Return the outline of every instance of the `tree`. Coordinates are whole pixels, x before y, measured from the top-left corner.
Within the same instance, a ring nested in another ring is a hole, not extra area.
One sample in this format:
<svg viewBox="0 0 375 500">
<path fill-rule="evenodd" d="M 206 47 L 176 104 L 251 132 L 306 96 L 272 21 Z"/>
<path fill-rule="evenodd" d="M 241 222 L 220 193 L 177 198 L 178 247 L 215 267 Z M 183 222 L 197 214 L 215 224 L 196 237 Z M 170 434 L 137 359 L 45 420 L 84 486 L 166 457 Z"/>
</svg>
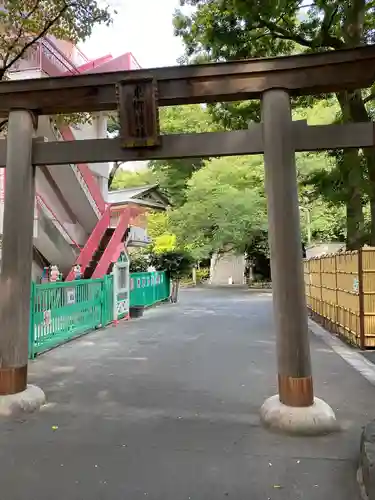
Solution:
<svg viewBox="0 0 375 500">
<path fill-rule="evenodd" d="M 176 14 L 174 20 L 176 34 L 182 37 L 185 44 L 187 57 L 216 61 L 283 55 L 304 51 L 316 51 L 349 48 L 374 42 L 374 29 L 375 23 L 373 2 L 368 0 L 345 0 L 341 2 L 334 2 L 330 0 L 313 0 L 307 4 L 301 0 L 264 1 L 252 0 L 180 0 L 181 6 L 187 5 L 195 8 L 187 14 L 180 10 Z M 335 95 L 344 121 L 365 122 L 371 119 L 371 111 L 369 104 L 374 96 L 367 91 L 358 90 L 351 92 L 340 92 Z M 242 127 L 249 117 L 259 120 L 259 106 L 251 103 L 239 106 L 235 104 L 216 105 L 213 111 L 216 116 L 229 126 L 235 124 Z M 371 242 L 375 244 L 375 154 L 372 148 L 367 148 L 364 153 L 369 181 L 369 195 L 371 210 Z M 352 155 L 346 160 L 351 162 L 351 169 L 360 170 L 360 160 Z M 358 204 L 350 205 L 352 198 L 348 198 L 347 204 L 348 211 L 358 214 Z"/>
<path fill-rule="evenodd" d="M 171 214 L 172 227 L 177 235 L 177 243 L 181 242 L 191 245 L 197 258 L 203 258 L 208 256 L 213 252 L 231 251 L 245 252 L 248 246 L 267 229 L 266 204 L 264 193 L 264 181 L 263 160 L 261 156 L 244 157 L 227 157 L 209 160 L 202 169 L 194 174 L 188 184 L 185 204 Z"/>
<path fill-rule="evenodd" d="M 69 40 L 75 43 L 87 39 L 91 34 L 94 26 L 102 23 L 109 24 L 111 20 L 111 13 L 109 7 L 102 7 L 98 1 L 94 0 L 5 0 L 1 8 L 0 17 L 1 34 L 0 39 L 0 79 L 6 78 L 8 72 L 18 61 L 32 53 L 38 41 L 48 35 L 54 35 L 57 39 Z M 8 120 L 4 120 L 0 125 L 0 129 L 4 129 Z"/>
<path fill-rule="evenodd" d="M 150 169 L 153 173 L 155 180 L 166 193 L 173 205 L 181 205 L 184 201 L 184 193 L 186 188 L 187 182 L 191 175 L 202 167 L 203 163 L 202 159 L 198 158 L 188 159 L 164 160 L 150 161 Z M 206 109 L 200 105 L 189 105 L 187 106 L 177 106 L 165 107 L 160 109 L 160 128 L 162 134 L 196 133 L 213 131 L 219 129 Z M 117 134 L 119 129 L 117 118 L 113 117 L 109 123 L 109 130 L 111 134 Z M 119 165 L 115 165 L 111 172 L 109 186 L 111 187 L 112 179 L 116 177 Z"/>
<path fill-rule="evenodd" d="M 166 271 L 167 277 L 173 281 L 171 295 L 171 302 L 177 302 L 179 286 L 180 280 L 190 274 L 194 261 L 193 257 L 186 251 L 176 250 L 172 250 L 157 254 L 151 255 L 151 263 L 158 271 Z"/>
<path fill-rule="evenodd" d="M 111 22 L 111 14 L 108 7 L 100 7 L 96 0 L 5 0 L 1 13 L 1 26 L 2 32 L 0 42 L 0 49 L 1 67 L 0 74 L 2 79 L 8 69 L 16 62 L 40 39 L 48 34 L 54 35 L 59 39 L 68 40 L 75 42 L 84 40 L 90 36 L 93 28 L 97 24 Z"/>
<path fill-rule="evenodd" d="M 359 160 L 364 167 L 365 159 L 355 149 L 345 153 L 341 151 L 330 152 L 332 159 L 331 166 L 328 161 L 325 168 L 317 166 L 315 170 L 305 172 L 301 176 L 302 191 L 308 190 L 310 200 L 314 200 L 313 206 L 318 207 L 321 201 L 329 211 L 327 218 L 337 216 L 336 233 L 336 239 L 342 240 L 346 231 L 346 244 L 348 249 L 354 249 L 367 243 L 368 231 L 365 222 L 364 208 L 368 200 L 366 195 L 367 184 L 363 174 L 363 169 L 353 168 L 353 164 Z M 343 223 L 344 219 L 346 223 L 344 227 Z"/>
<path fill-rule="evenodd" d="M 147 255 L 141 250 L 137 250 L 139 251 L 131 252 L 130 254 L 130 258 L 129 271 L 132 273 L 147 272 L 148 269 L 150 264 L 149 265 L 149 260 Z"/>
<path fill-rule="evenodd" d="M 268 228 L 266 202 L 264 187 L 264 168 L 262 155 L 218 158 L 207 161 L 202 169 L 194 174 L 188 184 L 185 204 L 171 212 L 168 216 L 167 229 L 160 227 L 160 231 L 173 233 L 177 235 L 176 245 L 188 245 L 196 259 L 206 258 L 214 252 L 221 253 L 227 251 L 245 253 L 253 260 L 268 258 Z M 308 177 L 328 165 L 325 155 L 309 154 L 297 154 L 300 185 L 301 226 L 305 242 L 309 231 L 313 240 L 322 241 L 343 240 L 345 236 L 345 216 L 342 202 L 333 207 L 333 202 L 325 197 L 307 182 Z"/>
<path fill-rule="evenodd" d="M 172 251 L 176 249 L 176 235 L 171 230 L 169 216 L 168 212 L 152 212 L 147 215 L 147 231 L 152 241 L 151 253 L 160 254 L 168 251 Z"/>
<path fill-rule="evenodd" d="M 146 168 L 135 172 L 123 170 L 118 170 L 111 180 L 109 187 L 113 190 L 115 190 L 133 187 L 138 187 L 150 184 L 153 184 L 157 182 L 157 178 L 150 169 Z"/>
</svg>

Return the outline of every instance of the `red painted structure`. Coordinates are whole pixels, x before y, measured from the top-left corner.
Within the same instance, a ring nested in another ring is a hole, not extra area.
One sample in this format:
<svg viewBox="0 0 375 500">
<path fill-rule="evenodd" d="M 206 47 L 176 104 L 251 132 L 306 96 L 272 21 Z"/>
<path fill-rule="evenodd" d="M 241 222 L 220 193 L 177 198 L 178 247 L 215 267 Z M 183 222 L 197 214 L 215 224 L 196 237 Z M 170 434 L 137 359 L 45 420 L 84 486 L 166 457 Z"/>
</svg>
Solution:
<svg viewBox="0 0 375 500">
<path fill-rule="evenodd" d="M 133 55 L 129 52 L 115 58 L 108 54 L 93 61 L 88 60 L 73 44 L 56 40 L 52 37 L 47 37 L 37 42 L 24 59 L 12 68 L 12 73 L 22 72 L 22 77 L 34 76 L 34 72 L 38 74 L 52 76 L 76 75 L 85 73 L 106 72 L 135 69 L 140 67 Z M 87 164 L 78 164 L 79 178 L 84 190 L 90 198 L 90 203 L 95 205 L 95 212 L 99 218 L 94 228 L 83 246 L 78 244 L 69 232 L 69 224 L 65 227 L 63 222 L 59 221 L 55 211 L 47 203 L 43 198 L 42 193 L 38 193 L 36 202 L 48 213 L 50 219 L 69 244 L 79 252 L 75 263 L 80 264 L 83 271 L 88 267 L 101 243 L 104 234 L 110 227 L 110 207 L 105 201 L 96 177 Z M 94 271 L 93 277 L 100 277 L 107 273 L 110 263 L 117 259 L 123 245 L 123 241 L 133 212 L 129 208 L 122 213 L 119 222 L 110 239 Z M 58 176 L 54 182 L 53 174 L 50 181 L 50 187 L 55 192 L 58 199 L 63 199 L 69 205 L 66 197 L 67 193 L 62 190 Z M 58 130 L 60 139 L 71 141 L 75 139 L 72 127 L 60 125 Z M 66 277 L 68 281 L 75 278 L 71 270 Z M 75 182 L 75 176 L 69 178 Z M 58 264 L 58 262 L 51 262 L 51 264 Z"/>
</svg>

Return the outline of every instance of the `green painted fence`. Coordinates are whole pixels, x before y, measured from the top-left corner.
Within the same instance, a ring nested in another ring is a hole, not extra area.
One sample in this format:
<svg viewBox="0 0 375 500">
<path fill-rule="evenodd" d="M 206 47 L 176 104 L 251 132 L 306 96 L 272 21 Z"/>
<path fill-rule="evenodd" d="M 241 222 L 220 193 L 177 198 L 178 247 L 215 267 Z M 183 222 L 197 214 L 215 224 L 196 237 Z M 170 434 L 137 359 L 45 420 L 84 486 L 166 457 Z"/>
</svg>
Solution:
<svg viewBox="0 0 375 500">
<path fill-rule="evenodd" d="M 130 307 L 135 306 L 141 306 L 148 307 L 169 298 L 170 294 L 170 282 L 165 272 L 146 272 L 142 273 L 130 273 Z"/>
<path fill-rule="evenodd" d="M 31 301 L 29 343 L 29 357 L 33 358 L 40 353 L 55 347 L 96 328 L 109 324 L 113 319 L 114 303 L 113 276 L 109 275 L 101 279 L 86 280 L 58 283 L 32 284 Z M 170 284 L 165 272 L 154 272 L 152 273 L 135 273 L 130 275 L 130 305 L 147 307 L 169 298 Z"/>
<path fill-rule="evenodd" d="M 70 340 L 84 333 L 109 323 L 113 318 L 113 276 L 106 276 L 102 279 L 87 280 L 59 283 L 33 284 L 31 296 L 31 310 L 29 344 L 29 355 L 32 359 L 38 354 Z"/>
</svg>

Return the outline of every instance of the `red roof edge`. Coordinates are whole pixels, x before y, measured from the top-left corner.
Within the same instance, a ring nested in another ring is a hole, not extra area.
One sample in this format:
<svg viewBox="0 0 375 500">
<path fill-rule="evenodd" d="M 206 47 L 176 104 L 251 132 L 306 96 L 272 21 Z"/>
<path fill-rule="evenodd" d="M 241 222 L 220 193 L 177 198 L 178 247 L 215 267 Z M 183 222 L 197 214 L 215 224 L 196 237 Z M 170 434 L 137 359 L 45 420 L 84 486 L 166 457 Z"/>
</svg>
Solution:
<svg viewBox="0 0 375 500">
<path fill-rule="evenodd" d="M 112 59 L 112 54 L 108 54 L 99 58 L 88 62 L 78 67 L 77 69 L 80 73 L 97 67 L 108 62 Z"/>
</svg>

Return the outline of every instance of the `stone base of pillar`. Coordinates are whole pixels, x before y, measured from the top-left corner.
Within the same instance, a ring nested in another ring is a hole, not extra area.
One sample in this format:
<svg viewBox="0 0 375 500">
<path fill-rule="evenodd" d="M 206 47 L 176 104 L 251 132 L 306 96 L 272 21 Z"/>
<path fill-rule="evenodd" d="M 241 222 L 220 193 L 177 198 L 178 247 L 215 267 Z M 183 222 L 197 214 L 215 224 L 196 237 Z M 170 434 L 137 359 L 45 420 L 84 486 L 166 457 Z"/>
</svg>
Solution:
<svg viewBox="0 0 375 500">
<path fill-rule="evenodd" d="M 265 401 L 260 410 L 261 421 L 269 428 L 281 431 L 289 434 L 308 435 L 319 435 L 331 433 L 339 430 L 339 426 L 334 413 L 330 406 L 322 400 L 318 398 L 314 398 L 314 404 L 307 407 L 293 407 L 287 406 L 280 402 L 279 395 L 275 395 Z"/>
<path fill-rule="evenodd" d="M 41 406 L 45 404 L 46 398 L 44 392 L 39 387 L 32 385 L 28 385 L 25 391 L 14 394 L 0 396 L 0 416 L 7 416 L 18 415 L 24 413 L 29 413 L 38 410 Z"/>
</svg>

